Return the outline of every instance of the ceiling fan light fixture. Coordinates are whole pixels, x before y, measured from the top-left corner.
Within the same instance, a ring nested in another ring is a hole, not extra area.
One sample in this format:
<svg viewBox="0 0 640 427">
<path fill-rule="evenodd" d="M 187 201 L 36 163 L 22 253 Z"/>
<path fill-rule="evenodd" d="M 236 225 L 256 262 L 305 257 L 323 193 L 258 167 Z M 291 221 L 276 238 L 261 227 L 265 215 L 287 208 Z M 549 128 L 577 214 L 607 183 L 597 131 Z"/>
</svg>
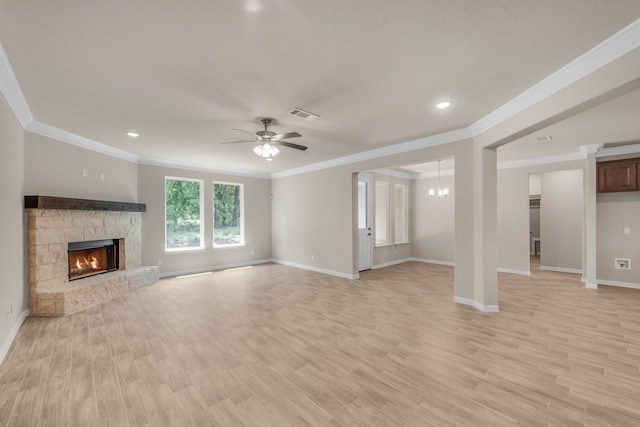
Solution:
<svg viewBox="0 0 640 427">
<path fill-rule="evenodd" d="M 445 109 L 451 106 L 452 104 L 452 102 L 450 101 L 443 101 L 436 104 L 436 108 L 441 109 Z"/>
</svg>

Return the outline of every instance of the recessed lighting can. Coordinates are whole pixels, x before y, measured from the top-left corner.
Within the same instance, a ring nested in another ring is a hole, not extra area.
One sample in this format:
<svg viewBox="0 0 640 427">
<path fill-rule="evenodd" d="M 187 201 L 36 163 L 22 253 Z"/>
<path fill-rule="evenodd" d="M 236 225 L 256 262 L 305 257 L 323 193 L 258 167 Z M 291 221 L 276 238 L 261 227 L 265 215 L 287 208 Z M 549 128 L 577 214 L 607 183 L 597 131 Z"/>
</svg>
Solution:
<svg viewBox="0 0 640 427">
<path fill-rule="evenodd" d="M 140 136 L 139 133 L 131 131 L 130 131 L 126 133 L 128 137 L 136 138 Z"/>
<path fill-rule="evenodd" d="M 442 101 L 444 102 L 440 102 L 435 106 L 439 109 L 445 109 L 451 106 L 452 102 L 450 101 Z"/>
</svg>

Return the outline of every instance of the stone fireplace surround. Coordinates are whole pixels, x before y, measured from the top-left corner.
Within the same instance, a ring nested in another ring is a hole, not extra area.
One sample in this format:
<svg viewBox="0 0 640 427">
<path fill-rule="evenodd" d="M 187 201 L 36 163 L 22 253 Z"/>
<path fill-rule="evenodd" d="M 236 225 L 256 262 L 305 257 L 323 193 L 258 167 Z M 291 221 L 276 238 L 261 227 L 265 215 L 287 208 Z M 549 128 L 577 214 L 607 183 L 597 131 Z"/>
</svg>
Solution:
<svg viewBox="0 0 640 427">
<path fill-rule="evenodd" d="M 142 204 L 40 196 L 25 196 L 25 207 L 28 211 L 29 306 L 31 316 L 60 316 L 77 312 L 123 294 L 133 289 L 159 281 L 159 270 L 158 266 L 144 267 L 141 261 L 141 232 L 142 212 L 146 212 L 146 205 Z M 118 239 L 120 243 L 120 270 L 72 281 L 68 281 L 68 243 L 102 239 Z"/>
</svg>

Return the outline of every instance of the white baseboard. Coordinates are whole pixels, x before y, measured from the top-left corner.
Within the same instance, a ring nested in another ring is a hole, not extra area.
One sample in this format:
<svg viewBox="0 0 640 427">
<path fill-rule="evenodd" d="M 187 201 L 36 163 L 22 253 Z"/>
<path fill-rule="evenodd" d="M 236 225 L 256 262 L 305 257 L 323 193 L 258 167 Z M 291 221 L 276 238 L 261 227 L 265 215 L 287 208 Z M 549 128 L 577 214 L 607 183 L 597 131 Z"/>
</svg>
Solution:
<svg viewBox="0 0 640 427">
<path fill-rule="evenodd" d="M 159 273 L 161 278 L 188 275 L 220 270 L 243 267 L 262 264 L 272 262 L 272 259 L 263 259 L 261 260 L 255 260 L 237 263 L 223 265 L 219 265 L 200 268 Z"/>
<path fill-rule="evenodd" d="M 410 261 L 426 263 L 442 265 L 451 266 L 455 266 L 455 263 L 451 261 L 435 260 L 431 259 L 415 258 L 409 258 L 408 260 Z"/>
<path fill-rule="evenodd" d="M 505 268 L 498 268 L 497 270 L 498 272 L 514 274 L 520 275 L 531 276 L 531 275 L 530 271 L 520 270 Z"/>
<path fill-rule="evenodd" d="M 308 270 L 321 273 L 339 277 L 349 279 L 359 279 L 359 274 L 354 275 L 321 268 L 316 267 L 302 264 L 294 263 L 286 261 L 275 259 L 269 260 L 275 263 L 297 268 Z"/>
<path fill-rule="evenodd" d="M 590 283 L 585 280 L 585 287 L 589 289 L 598 289 L 598 284 L 596 283 Z"/>
<path fill-rule="evenodd" d="M 544 266 L 540 265 L 540 270 L 552 271 L 557 272 L 570 273 L 579 274 L 583 274 L 583 270 L 581 269 L 567 268 L 562 267 Z"/>
<path fill-rule="evenodd" d="M 472 306 L 478 310 L 484 312 L 499 312 L 499 305 L 484 305 L 474 300 L 462 297 L 454 296 L 454 302 L 460 304 Z"/>
<path fill-rule="evenodd" d="M 597 284 L 605 285 L 610 286 L 624 287 L 625 288 L 640 289 L 640 284 L 628 282 L 614 281 L 597 279 Z"/>
<path fill-rule="evenodd" d="M 391 266 L 407 262 L 413 259 L 409 258 L 404 258 L 406 259 L 401 259 L 388 262 L 380 264 L 377 264 L 372 266 L 372 270 Z"/>
<path fill-rule="evenodd" d="M 0 365 L 3 362 L 21 326 L 26 318 L 30 314 L 28 309 L 21 312 L 7 338 L 0 349 Z"/>
</svg>

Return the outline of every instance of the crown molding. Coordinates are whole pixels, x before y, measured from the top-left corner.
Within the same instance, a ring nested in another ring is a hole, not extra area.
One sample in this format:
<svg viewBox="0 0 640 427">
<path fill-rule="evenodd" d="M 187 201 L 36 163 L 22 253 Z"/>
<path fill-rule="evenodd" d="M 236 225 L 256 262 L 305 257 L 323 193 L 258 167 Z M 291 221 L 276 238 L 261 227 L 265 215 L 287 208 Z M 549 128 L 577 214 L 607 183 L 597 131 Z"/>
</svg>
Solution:
<svg viewBox="0 0 640 427">
<path fill-rule="evenodd" d="M 468 128 L 463 128 L 456 130 L 442 133 L 384 147 L 354 154 L 297 168 L 295 168 L 270 174 L 272 179 L 287 177 L 354 163 L 407 152 L 416 150 L 469 139 L 472 137 Z"/>
<path fill-rule="evenodd" d="M 416 179 L 417 174 L 412 174 L 398 171 L 391 169 L 386 168 L 383 168 L 379 169 L 375 169 L 367 172 L 376 173 L 382 175 L 394 177 L 403 179 L 410 180 Z"/>
<path fill-rule="evenodd" d="M 471 125 L 469 129 L 474 137 L 482 133 L 516 115 L 592 73 L 614 61 L 626 54 L 640 47 L 640 18 L 626 27 L 539 82 L 486 116 Z"/>
<path fill-rule="evenodd" d="M 597 154 L 599 150 L 603 147 L 603 144 L 588 144 L 590 145 L 586 145 L 580 146 L 580 151 L 586 156 L 590 154 Z"/>
<path fill-rule="evenodd" d="M 185 163 L 169 161 L 142 157 L 138 159 L 137 163 L 143 165 L 172 168 L 193 171 L 197 171 L 209 173 L 214 173 L 260 179 L 271 179 L 271 174 L 267 173 L 247 172 L 229 169 L 213 168 Z"/>
<path fill-rule="evenodd" d="M 584 154 L 580 152 L 575 152 L 571 153 L 568 153 L 557 155 L 541 157 L 511 161 L 498 163 L 497 168 L 499 170 L 534 166 L 566 162 L 580 160 L 584 160 Z"/>
<path fill-rule="evenodd" d="M 30 123 L 34 121 L 34 118 L 16 78 L 2 45 L 0 43 L 0 91 L 4 96 L 7 102 L 24 129 Z"/>
<path fill-rule="evenodd" d="M 122 150 L 113 147 L 72 133 L 37 121 L 33 121 L 25 127 L 26 131 L 80 147 L 103 154 L 129 161 L 136 164 L 140 157 L 129 152 Z"/>
<path fill-rule="evenodd" d="M 630 145 L 614 147 L 606 148 L 599 150 L 596 155 L 597 158 L 621 155 L 631 154 L 635 154 L 640 153 L 640 144 L 633 144 L 635 145 Z"/>
</svg>

